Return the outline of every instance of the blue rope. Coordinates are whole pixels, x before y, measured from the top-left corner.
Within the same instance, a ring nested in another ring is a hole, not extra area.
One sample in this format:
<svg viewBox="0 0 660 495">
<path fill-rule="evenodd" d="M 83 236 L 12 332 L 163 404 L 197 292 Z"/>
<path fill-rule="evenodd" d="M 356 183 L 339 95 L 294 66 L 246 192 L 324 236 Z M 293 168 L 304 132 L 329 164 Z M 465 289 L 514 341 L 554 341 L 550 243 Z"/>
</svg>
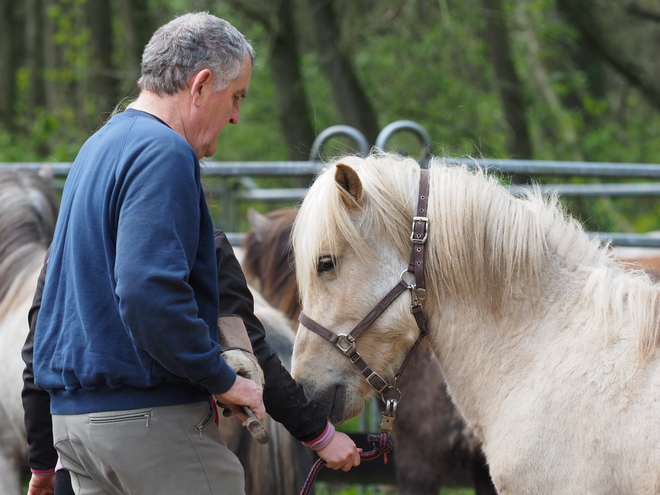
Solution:
<svg viewBox="0 0 660 495">
<path fill-rule="evenodd" d="M 374 460 L 382 454 L 384 457 L 384 463 L 387 464 L 387 455 L 392 449 L 393 445 L 388 433 L 384 432 L 379 434 L 367 434 L 367 440 L 375 446 L 371 451 L 359 453 L 361 460 Z M 300 495 L 308 495 L 317 476 L 320 471 L 325 465 L 325 461 L 322 459 L 318 459 L 314 464 L 311 469 L 300 492 Z"/>
</svg>

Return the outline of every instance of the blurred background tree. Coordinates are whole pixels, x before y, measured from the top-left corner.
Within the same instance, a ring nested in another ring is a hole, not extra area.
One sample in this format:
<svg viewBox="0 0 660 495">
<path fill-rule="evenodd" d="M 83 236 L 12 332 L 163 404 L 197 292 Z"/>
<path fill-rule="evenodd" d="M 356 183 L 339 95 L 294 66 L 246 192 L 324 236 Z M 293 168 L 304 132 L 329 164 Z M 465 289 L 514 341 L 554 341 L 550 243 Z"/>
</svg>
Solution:
<svg viewBox="0 0 660 495">
<path fill-rule="evenodd" d="M 660 66 L 655 53 L 660 41 L 660 0 L 110 0 L 0 0 L 0 161 L 71 161 L 84 139 L 106 120 L 116 105 L 135 97 L 141 51 L 156 27 L 183 12 L 205 10 L 229 20 L 252 41 L 258 54 L 249 97 L 242 105 L 241 125 L 224 130 L 215 160 L 306 160 L 315 136 L 330 125 L 345 124 L 359 128 L 372 142 L 380 129 L 394 120 L 409 119 L 424 125 L 433 139 L 433 154 L 477 157 L 660 163 Z M 625 228 L 654 225 L 660 211 L 647 197 L 616 202 L 601 201 L 600 210 L 625 209 L 621 215 L 635 214 Z M 599 208 L 576 205 L 584 220 L 601 229 L 611 227 L 611 214 L 600 216 Z M 403 136 L 393 139 L 393 146 L 403 149 L 417 145 Z"/>
</svg>

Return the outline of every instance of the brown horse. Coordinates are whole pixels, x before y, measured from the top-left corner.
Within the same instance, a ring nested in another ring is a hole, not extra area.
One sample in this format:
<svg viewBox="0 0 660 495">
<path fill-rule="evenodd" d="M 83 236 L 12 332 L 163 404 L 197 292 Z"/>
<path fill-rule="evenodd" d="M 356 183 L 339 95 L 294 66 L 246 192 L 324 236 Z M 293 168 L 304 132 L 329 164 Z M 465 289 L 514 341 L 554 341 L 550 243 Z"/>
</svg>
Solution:
<svg viewBox="0 0 660 495">
<path fill-rule="evenodd" d="M 441 487 L 452 480 L 471 477 L 478 495 L 496 494 L 489 475 L 486 460 L 481 451 L 481 445 L 452 403 L 437 364 L 431 359 L 428 349 L 423 349 L 411 362 L 400 383 L 403 399 L 399 405 L 393 433 L 395 469 L 401 495 L 437 495 Z M 295 321 L 300 311 L 290 243 L 291 228 L 298 209 L 282 209 L 263 215 L 251 209 L 248 214 L 252 227 L 242 242 L 243 253 L 242 265 L 248 280 L 269 302 Z"/>
</svg>

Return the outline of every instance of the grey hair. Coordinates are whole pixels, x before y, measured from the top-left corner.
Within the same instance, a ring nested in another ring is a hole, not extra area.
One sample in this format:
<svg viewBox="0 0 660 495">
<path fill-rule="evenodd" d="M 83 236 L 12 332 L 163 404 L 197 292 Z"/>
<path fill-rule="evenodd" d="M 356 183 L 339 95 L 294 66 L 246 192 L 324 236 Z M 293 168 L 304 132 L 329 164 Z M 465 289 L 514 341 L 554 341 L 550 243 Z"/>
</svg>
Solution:
<svg viewBox="0 0 660 495">
<path fill-rule="evenodd" d="M 185 87 L 190 77 L 206 67 L 213 73 L 216 91 L 227 87 L 231 81 L 240 76 L 246 53 L 254 64 L 254 50 L 242 34 L 228 22 L 205 12 L 187 14 L 177 17 L 156 31 L 144 49 L 141 67 L 141 76 L 137 82 L 139 89 L 149 91 L 160 95 L 173 95 Z"/>
</svg>

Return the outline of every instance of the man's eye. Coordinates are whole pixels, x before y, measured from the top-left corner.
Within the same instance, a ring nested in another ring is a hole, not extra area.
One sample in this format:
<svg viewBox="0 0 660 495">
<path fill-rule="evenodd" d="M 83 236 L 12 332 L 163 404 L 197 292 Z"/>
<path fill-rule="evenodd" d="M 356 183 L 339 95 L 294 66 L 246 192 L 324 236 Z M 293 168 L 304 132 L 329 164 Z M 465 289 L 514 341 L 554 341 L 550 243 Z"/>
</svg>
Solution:
<svg viewBox="0 0 660 495">
<path fill-rule="evenodd" d="M 329 256 L 320 257 L 317 266 L 317 272 L 320 273 L 332 270 L 335 266 L 335 263 L 333 258 Z"/>
</svg>

